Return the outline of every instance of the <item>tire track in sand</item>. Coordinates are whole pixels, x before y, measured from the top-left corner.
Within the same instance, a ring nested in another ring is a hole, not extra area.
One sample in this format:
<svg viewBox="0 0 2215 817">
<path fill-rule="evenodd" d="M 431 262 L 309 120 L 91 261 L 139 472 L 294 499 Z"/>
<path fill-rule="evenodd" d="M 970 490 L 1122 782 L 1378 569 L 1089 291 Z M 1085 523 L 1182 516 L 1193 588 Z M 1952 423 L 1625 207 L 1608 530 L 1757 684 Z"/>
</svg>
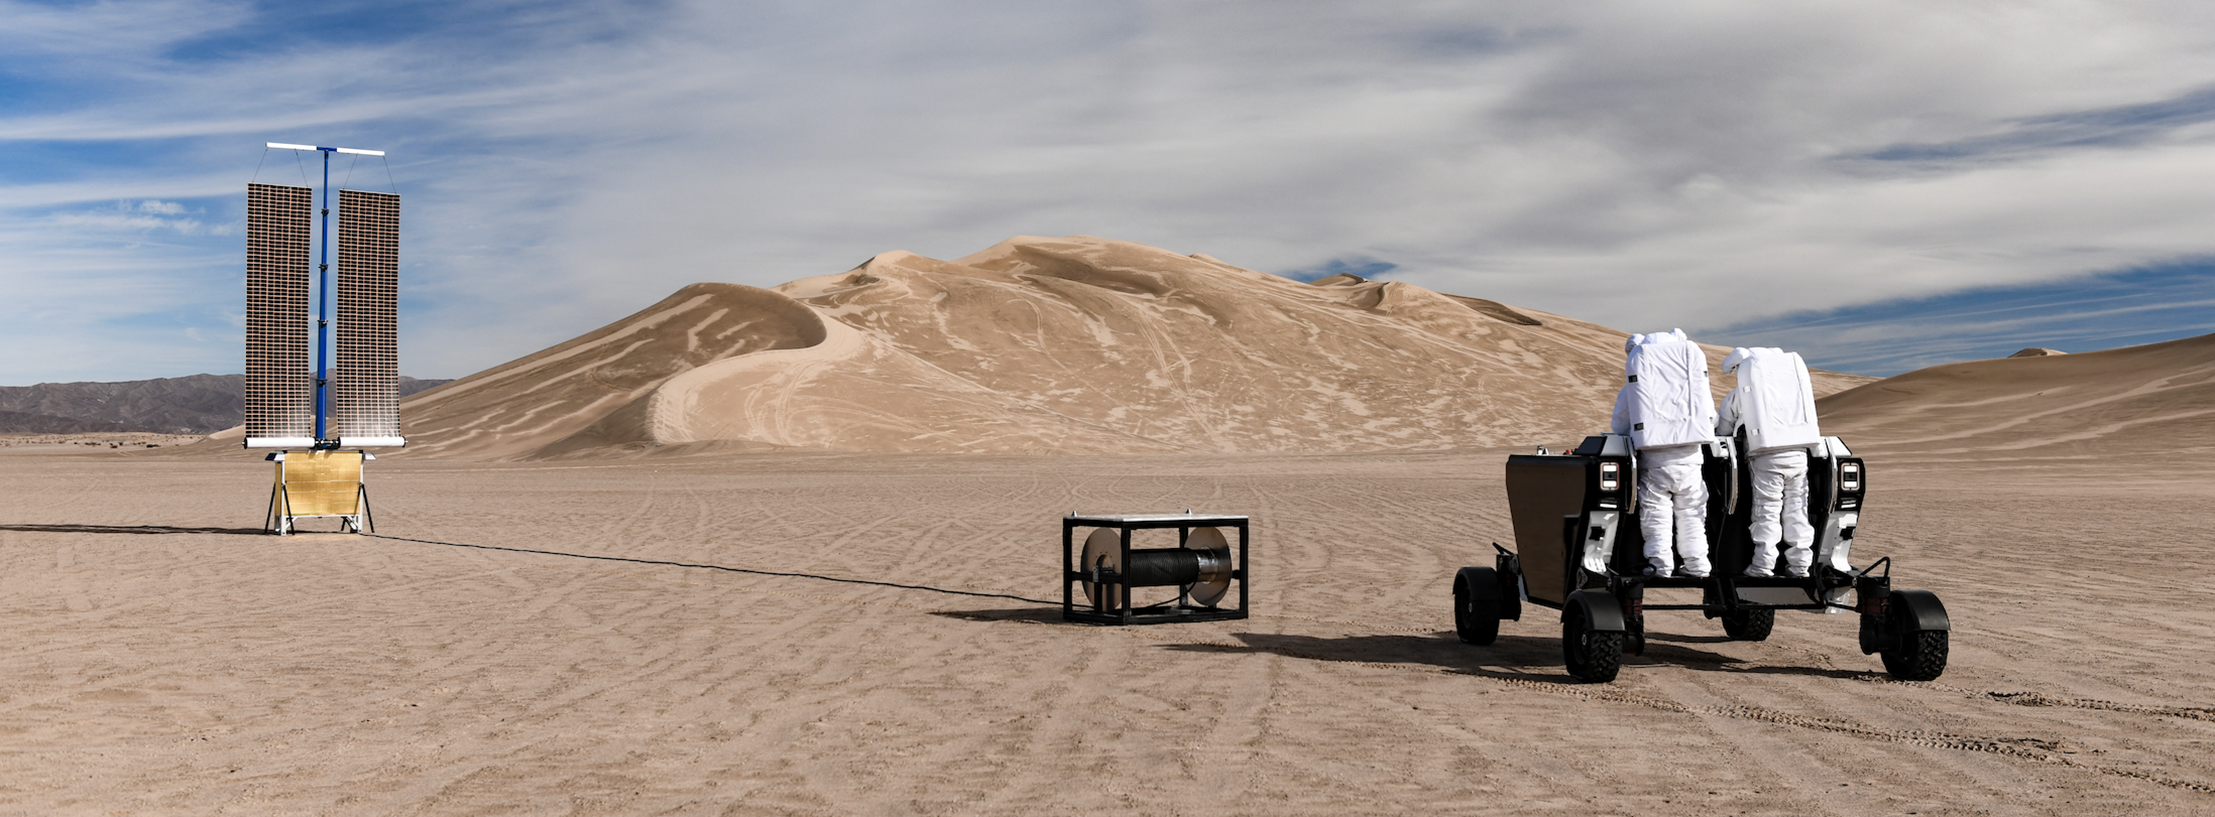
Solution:
<svg viewBox="0 0 2215 817">
<path fill-rule="evenodd" d="M 1708 716 L 1788 726 L 1891 743 L 1992 755 L 2049 764 L 2152 783 L 2170 788 L 2215 795 L 2215 785 L 2077 760 L 2057 750 L 2055 742 L 2032 738 L 1996 738 L 1926 730 L 1891 730 L 1843 719 L 1804 716 L 1755 705 L 1701 706 L 1605 686 L 1534 680 L 1466 670 L 1351 659 L 1280 647 L 1262 649 L 1243 643 L 1200 640 L 1152 639 L 1141 633 L 1105 630 L 1121 636 L 1167 645 L 1207 646 L 1229 652 L 1276 654 L 1309 660 L 1400 671 L 1416 671 L 1481 678 L 1503 686 L 1586 700 L 1630 705 L 1672 713 Z M 2168 709 L 2201 713 L 2190 717 L 2208 720 L 2205 709 L 2146 707 L 2095 701 L 2081 701 L 2088 708 L 2116 711 L 2168 714 Z M 1978 692 L 1957 687 L 1887 680 L 1883 683 L 1959 692 Z M 1042 621 L 977 617 L 971 619 L 999 623 L 1050 624 Z M 2079 699 L 2050 699 L 2075 702 Z"/>
</svg>

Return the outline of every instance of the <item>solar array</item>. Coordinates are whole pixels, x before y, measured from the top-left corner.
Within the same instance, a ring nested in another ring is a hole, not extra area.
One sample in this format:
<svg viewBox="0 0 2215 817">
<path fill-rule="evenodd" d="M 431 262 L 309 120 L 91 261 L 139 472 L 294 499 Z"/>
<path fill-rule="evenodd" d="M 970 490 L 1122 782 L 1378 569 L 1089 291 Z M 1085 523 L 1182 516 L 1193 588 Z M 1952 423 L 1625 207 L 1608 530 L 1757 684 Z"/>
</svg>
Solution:
<svg viewBox="0 0 2215 817">
<path fill-rule="evenodd" d="M 339 196 L 337 320 L 330 434 L 339 438 L 399 438 L 397 415 L 397 267 L 400 201 L 398 195 L 341 189 Z"/>
<path fill-rule="evenodd" d="M 245 360 L 245 425 L 247 438 L 313 441 L 313 375 L 309 365 L 309 263 L 313 188 L 254 183 L 248 186 L 247 289 Z"/>
<path fill-rule="evenodd" d="M 332 152 L 382 156 L 382 152 L 270 143 L 272 149 L 316 150 L 325 156 L 321 262 L 337 247 L 336 281 L 328 264 L 318 264 L 321 290 L 311 289 L 309 256 L 315 240 L 316 189 L 251 182 L 248 187 L 246 374 L 246 446 L 252 448 L 318 448 L 404 445 L 397 419 L 397 286 L 400 200 L 397 194 L 342 189 L 332 209 L 327 159 Z M 329 219 L 334 208 L 340 219 L 334 234 Z"/>
</svg>

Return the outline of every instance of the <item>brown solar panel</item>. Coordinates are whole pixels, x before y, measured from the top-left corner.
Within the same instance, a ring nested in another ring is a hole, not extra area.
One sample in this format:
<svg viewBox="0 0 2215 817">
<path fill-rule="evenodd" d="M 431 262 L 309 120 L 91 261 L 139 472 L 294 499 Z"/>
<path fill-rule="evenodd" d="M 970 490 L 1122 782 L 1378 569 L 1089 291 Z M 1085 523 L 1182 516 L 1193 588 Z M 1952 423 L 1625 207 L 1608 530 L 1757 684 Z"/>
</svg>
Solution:
<svg viewBox="0 0 2215 817">
<path fill-rule="evenodd" d="M 350 190 L 339 191 L 338 265 L 335 362 L 329 435 L 336 437 L 399 437 L 397 418 L 397 266 L 400 200 L 398 195 Z"/>
<path fill-rule="evenodd" d="M 309 265 L 313 188 L 252 183 L 248 186 L 245 396 L 246 435 L 250 437 L 308 437 L 313 435 L 313 378 L 309 358 Z"/>
</svg>

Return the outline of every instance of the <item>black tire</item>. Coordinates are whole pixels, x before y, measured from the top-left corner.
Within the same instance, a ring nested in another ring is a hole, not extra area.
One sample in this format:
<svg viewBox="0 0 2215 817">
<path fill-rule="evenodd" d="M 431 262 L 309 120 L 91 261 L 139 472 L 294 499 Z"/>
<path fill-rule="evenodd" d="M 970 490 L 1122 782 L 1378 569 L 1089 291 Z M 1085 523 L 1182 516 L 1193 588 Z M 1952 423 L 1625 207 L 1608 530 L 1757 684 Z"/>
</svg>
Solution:
<svg viewBox="0 0 2215 817">
<path fill-rule="evenodd" d="M 1471 589 L 1465 581 L 1457 577 L 1454 589 L 1454 601 L 1455 621 L 1457 635 L 1462 642 L 1475 645 L 1489 645 L 1495 642 L 1499 633 L 1500 621 L 1496 603 L 1489 599 L 1474 598 Z"/>
<path fill-rule="evenodd" d="M 1901 632 L 1895 648 L 1880 651 L 1880 656 L 1888 673 L 1898 679 L 1908 681 L 1931 681 L 1941 676 L 1947 664 L 1950 648 L 1950 632 L 1943 630 Z"/>
<path fill-rule="evenodd" d="M 1754 609 L 1722 614 L 1720 618 L 1726 633 L 1732 640 L 1758 642 L 1767 640 L 1773 631 L 1775 620 L 1775 610 L 1765 609 Z"/>
<path fill-rule="evenodd" d="M 1566 669 L 1574 679 L 1588 683 L 1609 683 L 1617 677 L 1620 668 L 1624 634 L 1619 632 L 1603 632 L 1592 629 L 1583 608 L 1576 604 L 1570 604 L 1564 611 L 1562 644 Z"/>
</svg>

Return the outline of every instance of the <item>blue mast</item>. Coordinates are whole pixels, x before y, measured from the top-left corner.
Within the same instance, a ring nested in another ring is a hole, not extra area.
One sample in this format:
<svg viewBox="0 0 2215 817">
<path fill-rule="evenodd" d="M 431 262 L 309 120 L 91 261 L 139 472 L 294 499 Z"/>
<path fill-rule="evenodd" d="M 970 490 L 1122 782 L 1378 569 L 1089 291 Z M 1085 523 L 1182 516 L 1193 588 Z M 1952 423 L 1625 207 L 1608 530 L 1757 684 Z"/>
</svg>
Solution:
<svg viewBox="0 0 2215 817">
<path fill-rule="evenodd" d="M 321 226 L 321 239 L 318 250 L 319 289 L 317 298 L 316 359 L 314 401 L 314 434 L 319 448 L 328 439 L 327 426 L 329 403 L 328 359 L 329 331 L 329 311 L 333 293 L 328 261 L 330 240 L 329 231 L 330 200 L 329 181 L 330 158 L 337 148 L 316 147 L 323 157 L 323 202 L 320 210 Z"/>
</svg>

